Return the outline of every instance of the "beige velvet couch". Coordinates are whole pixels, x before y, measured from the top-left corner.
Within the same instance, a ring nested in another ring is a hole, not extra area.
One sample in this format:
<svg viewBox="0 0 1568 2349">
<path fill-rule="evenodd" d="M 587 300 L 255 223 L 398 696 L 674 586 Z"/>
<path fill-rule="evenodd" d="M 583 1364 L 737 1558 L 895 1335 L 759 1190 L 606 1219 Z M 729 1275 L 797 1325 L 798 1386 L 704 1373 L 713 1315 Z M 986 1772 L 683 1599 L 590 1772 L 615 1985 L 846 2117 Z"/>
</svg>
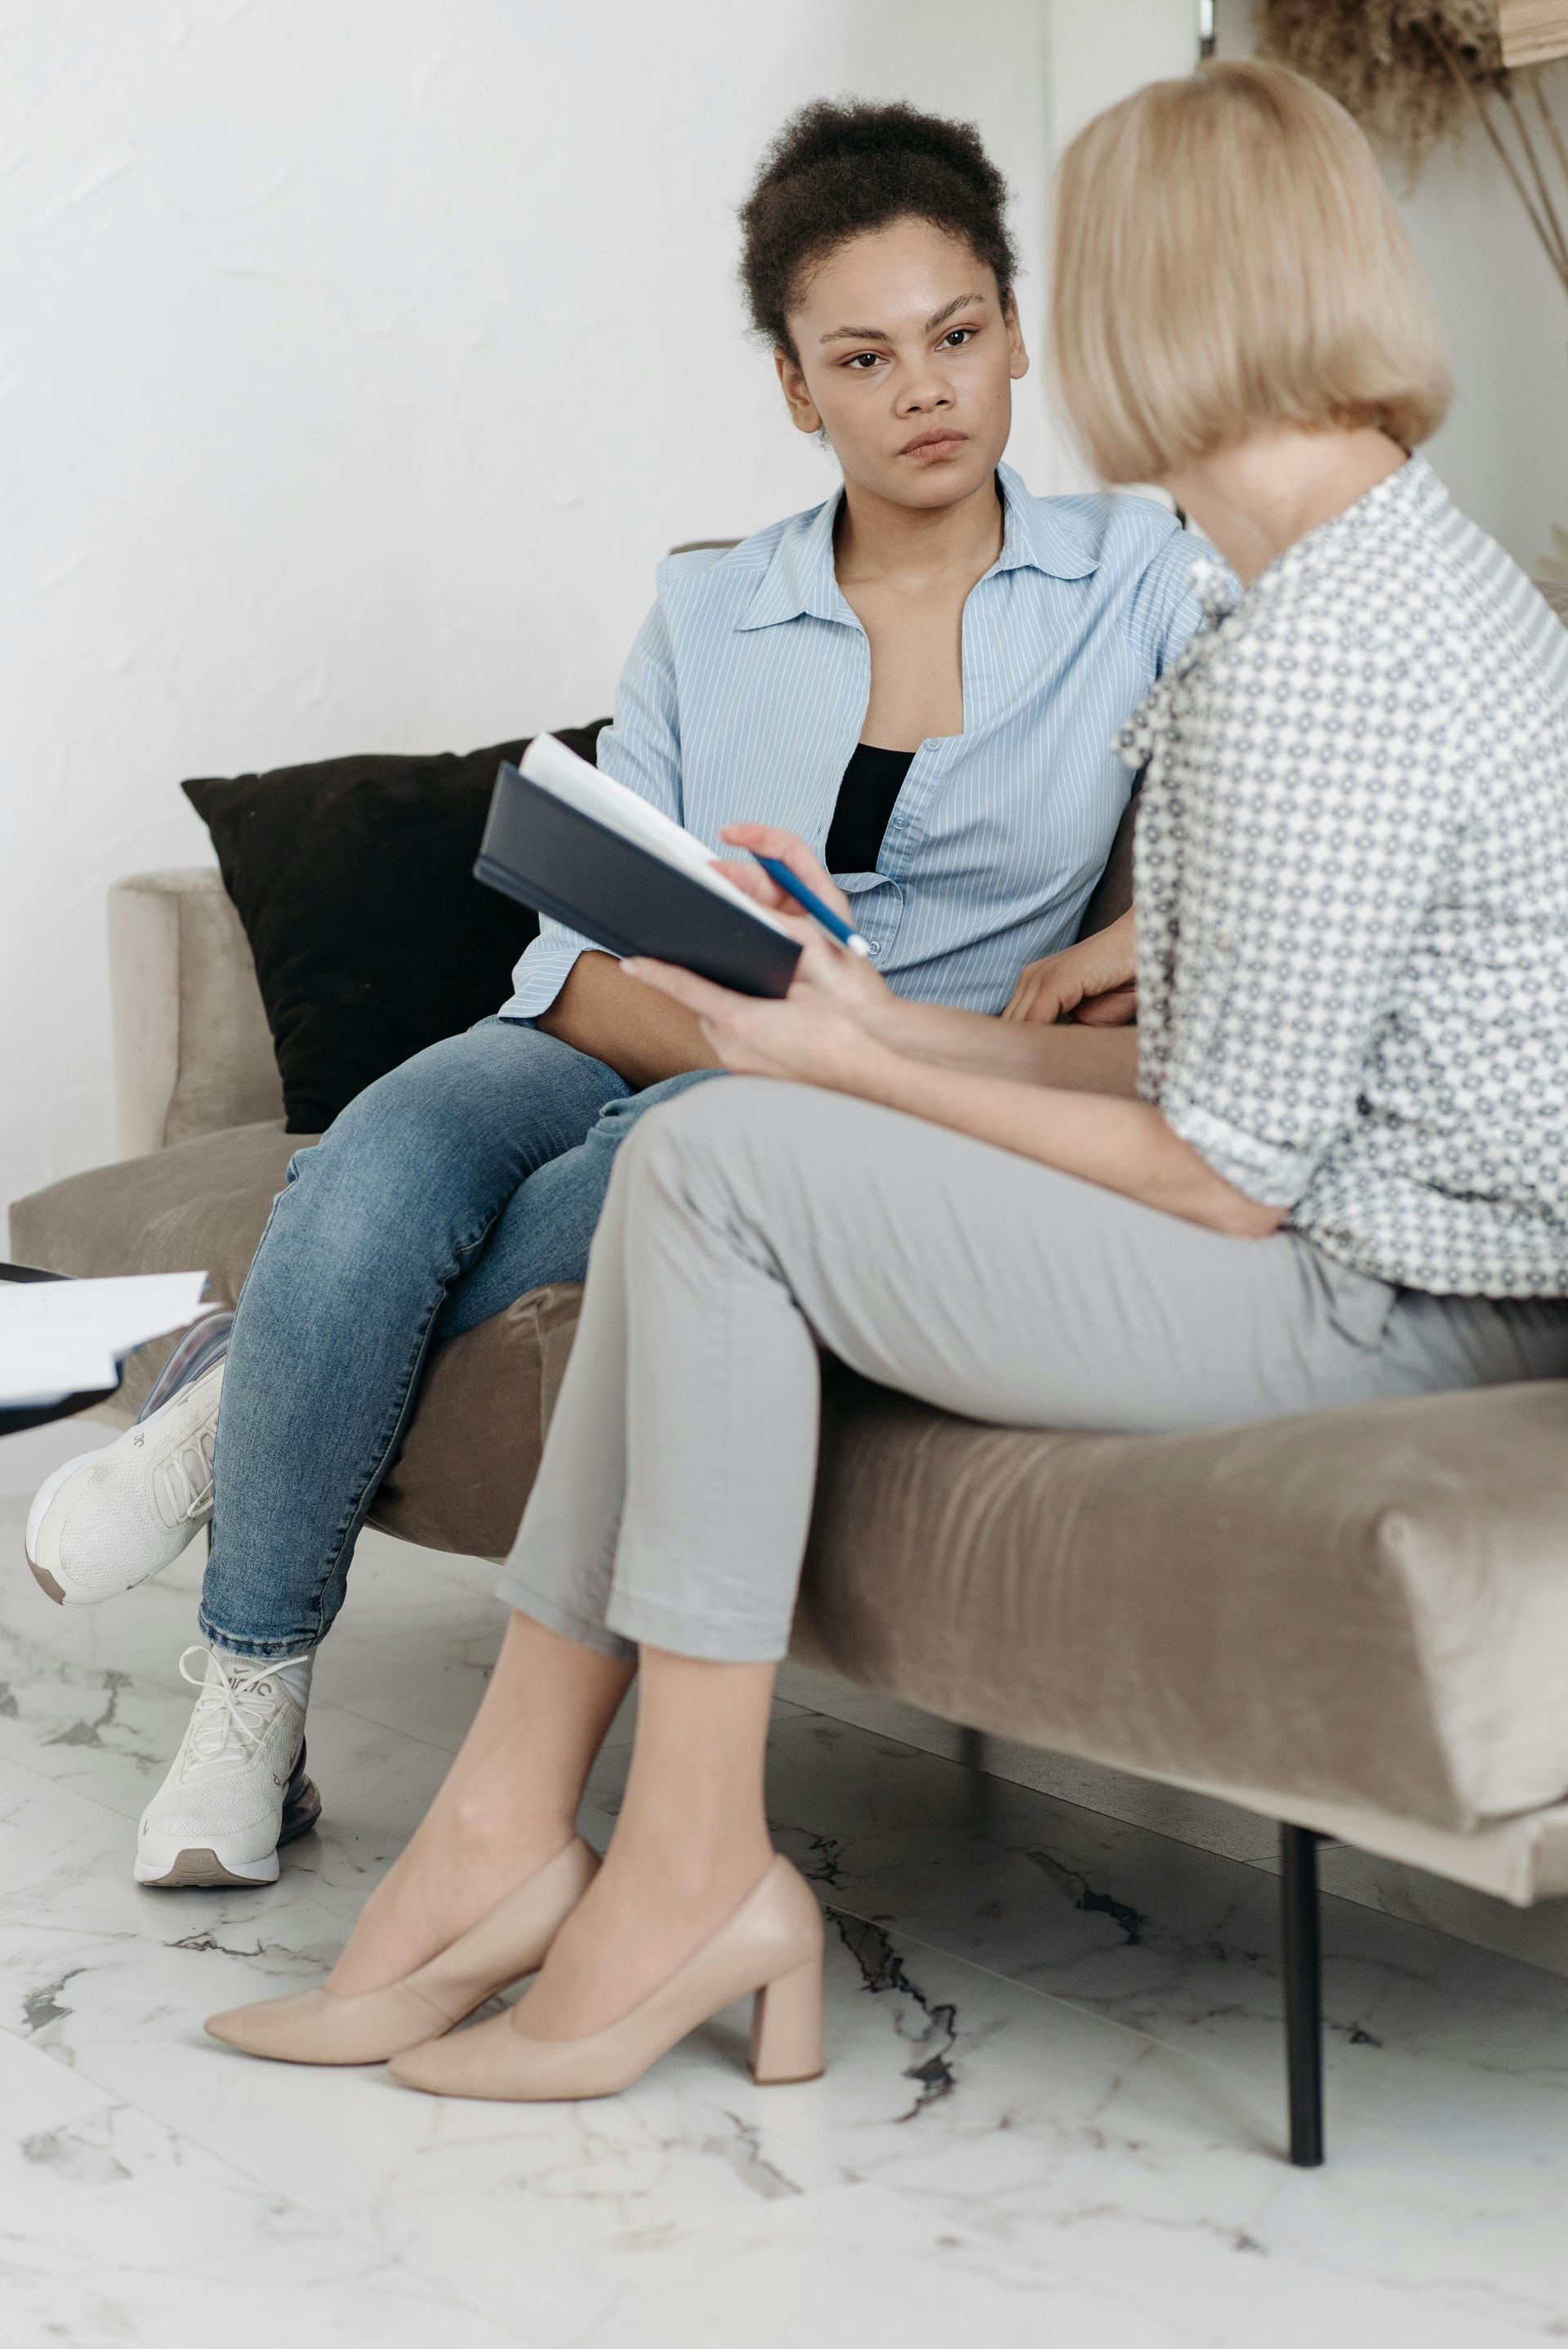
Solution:
<svg viewBox="0 0 1568 2349">
<path fill-rule="evenodd" d="M 1282 1822 L 1293 2159 L 1319 2159 L 1315 1840 L 1324 1833 L 1524 1904 L 1568 1891 L 1568 1382 L 1400 1402 L 1233 1430 L 1134 1438 L 1020 1433 L 951 1419 L 829 1368 L 819 1500 L 794 1637 L 797 1655 L 954 1721 L 1221 1797 Z M 144 874 L 116 885 L 108 905 L 121 1162 L 51 1185 L 13 1209 L 11 1254 L 75 1276 L 203 1266 L 222 1299 L 235 1298 L 297 1138 L 284 1135 L 278 1082 L 245 936 L 214 870 Z M 373 1522 L 425 1545 L 499 1558 L 511 1544 L 570 1347 L 579 1291 L 539 1290 L 436 1356 L 405 1449 L 378 1495 Z M 129 1418 L 158 1368 L 163 1348 L 132 1359 L 118 1409 Z"/>
</svg>

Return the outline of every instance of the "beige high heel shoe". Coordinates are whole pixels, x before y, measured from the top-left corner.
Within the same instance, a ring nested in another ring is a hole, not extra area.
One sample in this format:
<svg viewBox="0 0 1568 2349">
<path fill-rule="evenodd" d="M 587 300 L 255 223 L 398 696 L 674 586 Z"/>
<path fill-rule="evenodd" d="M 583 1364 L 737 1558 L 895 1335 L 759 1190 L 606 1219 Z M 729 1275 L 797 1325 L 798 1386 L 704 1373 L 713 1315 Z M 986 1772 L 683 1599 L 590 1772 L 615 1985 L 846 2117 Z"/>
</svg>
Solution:
<svg viewBox="0 0 1568 2349">
<path fill-rule="evenodd" d="M 748 2065 L 759 2085 L 813 2080 L 822 2073 L 822 1920 L 816 1899 L 798 1872 L 779 1855 L 738 1908 L 666 1982 L 614 2023 L 584 2037 L 556 2041 L 531 2038 L 526 2028 L 527 1997 L 508 2012 L 471 2029 L 412 2049 L 389 2066 L 399 2084 L 440 2095 L 509 2100 L 576 2100 L 611 2095 L 624 2091 L 703 2022 L 748 1992 L 754 1993 Z"/>
<path fill-rule="evenodd" d="M 203 2026 L 211 2037 L 250 2054 L 297 2064 L 351 2065 L 378 2063 L 440 2035 L 505 1986 L 537 1970 L 559 1930 L 597 1872 L 598 1856 L 580 1838 L 576 1838 L 434 1958 L 397 1982 L 374 1992 L 346 1995 L 325 1988 L 243 2006 L 211 2016 Z"/>
</svg>

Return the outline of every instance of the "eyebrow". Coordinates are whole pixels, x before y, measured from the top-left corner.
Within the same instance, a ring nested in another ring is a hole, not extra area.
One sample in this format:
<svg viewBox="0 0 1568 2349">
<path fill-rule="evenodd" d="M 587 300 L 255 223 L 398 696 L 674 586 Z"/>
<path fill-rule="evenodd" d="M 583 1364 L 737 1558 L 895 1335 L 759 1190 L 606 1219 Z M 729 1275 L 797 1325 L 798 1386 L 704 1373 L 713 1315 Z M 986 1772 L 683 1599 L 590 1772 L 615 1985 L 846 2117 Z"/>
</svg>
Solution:
<svg viewBox="0 0 1568 2349">
<path fill-rule="evenodd" d="M 843 326 L 820 336 L 820 341 L 821 345 L 841 340 L 890 342 L 893 339 L 884 329 L 855 326 Z M 980 292 L 960 295 L 927 320 L 923 331 L 928 335 L 964 308 L 985 302 L 985 296 Z"/>
</svg>

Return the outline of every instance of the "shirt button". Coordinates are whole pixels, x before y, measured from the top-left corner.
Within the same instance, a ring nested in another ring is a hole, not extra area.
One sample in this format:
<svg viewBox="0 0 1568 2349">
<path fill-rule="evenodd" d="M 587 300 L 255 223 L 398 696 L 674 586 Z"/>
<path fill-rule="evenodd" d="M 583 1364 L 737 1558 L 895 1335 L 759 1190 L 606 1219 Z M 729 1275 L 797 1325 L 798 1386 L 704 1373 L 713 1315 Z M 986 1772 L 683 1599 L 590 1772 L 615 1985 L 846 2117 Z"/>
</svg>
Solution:
<svg viewBox="0 0 1568 2349">
<path fill-rule="evenodd" d="M 1221 951 L 1226 952 L 1230 951 L 1232 944 L 1231 935 L 1226 931 L 1221 931 L 1216 937 L 1216 945 Z"/>
</svg>

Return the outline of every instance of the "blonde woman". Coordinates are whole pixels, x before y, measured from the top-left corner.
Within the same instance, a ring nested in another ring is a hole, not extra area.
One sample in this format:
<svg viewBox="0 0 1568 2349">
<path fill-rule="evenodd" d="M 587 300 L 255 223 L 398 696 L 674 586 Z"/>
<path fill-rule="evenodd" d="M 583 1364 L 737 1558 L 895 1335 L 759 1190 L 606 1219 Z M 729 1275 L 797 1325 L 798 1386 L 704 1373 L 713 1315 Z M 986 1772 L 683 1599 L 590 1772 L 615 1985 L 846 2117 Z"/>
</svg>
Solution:
<svg viewBox="0 0 1568 2349">
<path fill-rule="evenodd" d="M 1326 96 L 1283 70 L 1229 65 L 1144 90 L 1088 126 L 1064 160 L 1056 233 L 1055 357 L 1064 407 L 1108 481 L 1163 481 L 1244 584 L 1126 729 L 1123 755 L 1148 770 L 1136 866 L 1139 1028 L 1042 1028 L 899 1003 L 874 975 L 812 934 L 787 1002 L 738 999 L 677 970 L 636 968 L 698 1017 L 717 1059 L 752 1081 L 702 1089 L 647 1118 L 621 1154 L 542 1473 L 500 1587 L 517 1610 L 476 1725 L 423 1826 L 368 1906 L 325 1990 L 214 2019 L 214 2034 L 252 2052 L 319 2062 L 398 2054 L 397 2079 L 440 2094 L 564 2099 L 620 2089 L 717 2007 L 754 1992 L 756 2076 L 797 2079 L 820 2068 L 820 1926 L 810 1890 L 771 1849 L 761 1794 L 769 1692 L 786 1643 L 813 1492 L 820 1344 L 871 1378 L 980 1421 L 1095 1430 L 1173 1429 L 1568 1371 L 1568 641 L 1505 556 L 1458 512 L 1414 449 L 1441 420 L 1449 380 L 1427 294 L 1359 131 Z M 639 1721 L 625 1802 L 602 1869 L 573 1835 L 585 1769 L 639 1665 Z M 507 2014 L 450 2037 L 443 2025 L 543 1959 L 534 1985 Z M 831 886 L 795 843 L 769 838 L 825 895 Z"/>
</svg>

